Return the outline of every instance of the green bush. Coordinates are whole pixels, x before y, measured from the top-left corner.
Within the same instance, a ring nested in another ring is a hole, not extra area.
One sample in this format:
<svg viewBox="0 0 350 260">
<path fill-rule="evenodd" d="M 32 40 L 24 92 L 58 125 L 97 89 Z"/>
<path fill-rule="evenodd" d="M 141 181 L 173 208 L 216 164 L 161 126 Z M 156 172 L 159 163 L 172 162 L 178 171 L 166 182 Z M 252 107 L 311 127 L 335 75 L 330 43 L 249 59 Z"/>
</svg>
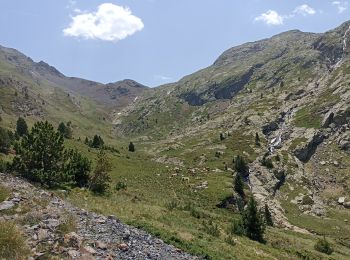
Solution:
<svg viewBox="0 0 350 260">
<path fill-rule="evenodd" d="M 9 135 L 9 132 L 5 129 L 1 127 L 0 128 L 0 152 L 3 153 L 7 154 L 8 151 L 10 147 L 11 143 L 11 139 Z"/>
<path fill-rule="evenodd" d="M 127 188 L 127 183 L 119 181 L 119 183 L 118 181 L 115 187 L 116 190 L 118 191 L 122 190 L 126 190 Z"/>
<path fill-rule="evenodd" d="M 23 136 L 28 134 L 28 127 L 26 121 L 21 117 L 19 117 L 16 124 L 16 132 L 19 136 Z"/>
<path fill-rule="evenodd" d="M 111 170 L 111 164 L 108 157 L 105 152 L 104 150 L 100 150 L 94 171 L 92 177 L 91 177 L 89 186 L 91 190 L 95 193 L 100 193 L 100 194 L 104 193 L 108 190 L 111 180 L 111 178 L 109 173 Z"/>
<path fill-rule="evenodd" d="M 333 253 L 333 249 L 330 244 L 325 238 L 325 236 L 323 239 L 319 239 L 315 245 L 314 248 L 318 251 L 329 255 Z"/>
</svg>

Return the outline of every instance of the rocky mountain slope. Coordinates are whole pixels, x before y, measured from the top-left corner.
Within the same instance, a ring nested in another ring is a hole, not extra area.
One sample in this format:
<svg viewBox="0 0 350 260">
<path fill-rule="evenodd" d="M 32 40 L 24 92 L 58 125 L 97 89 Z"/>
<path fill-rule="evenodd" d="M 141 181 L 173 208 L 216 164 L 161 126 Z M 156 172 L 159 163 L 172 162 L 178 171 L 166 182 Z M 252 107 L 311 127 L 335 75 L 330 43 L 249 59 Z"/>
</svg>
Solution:
<svg viewBox="0 0 350 260">
<path fill-rule="evenodd" d="M 0 223 L 4 221 L 11 222 L 16 222 L 26 238 L 26 246 L 31 249 L 29 255 L 34 259 L 50 259 L 55 256 L 64 257 L 71 259 L 198 259 L 166 244 L 162 240 L 153 237 L 143 231 L 121 223 L 115 216 L 105 216 L 73 207 L 70 203 L 51 193 L 38 188 L 21 179 L 0 173 L 1 188 L 6 190 L 8 194 L 4 201 L 0 201 Z"/>
<path fill-rule="evenodd" d="M 294 224 L 300 224 L 288 215 L 287 208 L 293 203 L 297 205 L 298 211 L 311 215 L 325 217 L 332 208 L 340 209 L 349 208 L 348 202 L 338 204 L 338 200 L 349 200 L 350 176 L 343 171 L 349 167 L 349 110 L 350 80 L 348 74 L 350 64 L 348 45 L 350 38 L 350 22 L 346 22 L 337 28 L 325 33 L 306 33 L 294 30 L 280 34 L 268 39 L 246 44 L 227 50 L 209 67 L 185 77 L 178 82 L 160 87 L 148 93 L 115 117 L 115 129 L 117 133 L 137 137 L 141 140 L 148 140 L 148 145 L 162 147 L 151 151 L 156 158 L 175 158 L 184 167 L 194 167 L 196 163 L 194 154 L 203 159 L 198 165 L 209 165 L 210 150 L 216 150 L 220 161 L 224 164 L 228 164 L 237 153 L 245 156 L 250 162 L 250 172 L 246 182 L 252 192 L 262 205 L 266 203 L 272 208 L 276 223 L 282 226 L 298 230 Z M 263 138 L 262 144 L 257 147 L 254 143 L 255 132 Z M 273 167 L 269 168 L 262 162 L 268 160 L 273 161 Z M 218 143 L 219 133 L 223 134 L 224 140 Z M 292 195 L 296 190 L 301 191 L 296 195 Z M 303 198 L 310 201 L 305 204 Z M 239 145 L 241 141 L 247 143 Z"/>
<path fill-rule="evenodd" d="M 251 259 L 327 259 L 329 257 L 314 250 L 314 243 L 319 237 L 327 236 L 335 250 L 331 257 L 335 259 L 348 259 L 350 254 L 350 209 L 350 105 L 350 59 L 349 53 L 350 21 L 333 30 L 323 33 L 307 33 L 294 30 L 259 41 L 245 44 L 227 50 L 209 67 L 187 76 L 178 82 L 147 90 L 142 86 L 129 80 L 105 85 L 74 78 L 66 78 L 53 68 L 42 62 L 36 64 L 12 50 L 6 49 L 0 56 L 2 123 L 11 128 L 17 115 L 26 114 L 29 120 L 48 119 L 55 122 L 63 119 L 72 121 L 80 136 L 99 131 L 108 137 L 111 144 L 117 140 L 132 140 L 136 146 L 136 153 L 128 153 L 124 147 L 120 153 L 111 154 L 115 169 L 112 174 L 113 184 L 121 181 L 129 187 L 124 191 L 113 191 L 109 197 L 94 196 L 87 191 L 74 189 L 67 197 L 76 205 L 108 215 L 112 213 L 129 223 L 139 225 L 170 242 L 195 254 L 214 259 L 230 258 Z M 235 174 L 233 160 L 238 154 L 247 161 L 249 170 L 244 176 L 245 193 L 254 195 L 261 208 L 266 204 L 271 212 L 275 227 L 267 230 L 267 243 L 262 245 L 232 234 L 230 224 L 238 215 L 238 194 L 233 192 L 232 181 Z M 102 227 L 120 224 L 114 220 L 81 211 L 59 200 L 53 199 L 66 210 L 78 215 L 78 236 L 96 235 Z M 72 139 L 70 145 L 77 147 L 93 159 L 93 152 L 81 142 Z M 157 240 L 151 240 L 157 253 L 172 258 L 173 248 L 166 253 L 157 247 Z M 100 256 L 101 250 L 86 237 L 88 249 Z M 127 97 L 119 109 L 112 98 L 122 96 L 126 93 Z M 123 235 L 116 230 L 117 237 L 110 243 L 126 243 L 132 253 L 131 245 L 120 239 Z M 111 248 L 112 252 L 121 258 L 130 256 L 122 250 Z M 107 232 L 95 238 L 108 245 Z M 134 239 L 143 245 L 145 234 L 139 231 L 141 241 Z M 87 220 L 99 225 L 84 227 Z M 81 254 L 77 248 L 71 248 L 75 254 Z M 188 256 L 180 253 L 173 258 Z"/>
<path fill-rule="evenodd" d="M 11 67 L 17 71 L 23 76 L 27 77 L 38 85 L 43 84 L 57 87 L 69 93 L 78 94 L 84 97 L 87 97 L 104 106 L 109 108 L 120 109 L 131 102 L 140 95 L 149 88 L 132 80 L 125 80 L 107 84 L 103 84 L 96 82 L 74 77 L 67 77 L 57 70 L 57 69 L 42 61 L 38 62 L 35 62 L 30 58 L 21 53 L 17 50 L 0 46 L 0 61 L 4 67 Z"/>
</svg>

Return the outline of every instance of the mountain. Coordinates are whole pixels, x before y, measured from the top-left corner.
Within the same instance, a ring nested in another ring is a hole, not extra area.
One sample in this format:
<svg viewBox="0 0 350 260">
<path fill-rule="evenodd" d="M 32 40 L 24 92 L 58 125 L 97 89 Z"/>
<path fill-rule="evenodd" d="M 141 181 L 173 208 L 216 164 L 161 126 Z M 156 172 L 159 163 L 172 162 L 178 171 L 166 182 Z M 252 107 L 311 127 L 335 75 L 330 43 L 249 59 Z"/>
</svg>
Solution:
<svg viewBox="0 0 350 260">
<path fill-rule="evenodd" d="M 108 144 L 117 144 L 118 151 L 108 153 L 113 165 L 111 176 L 114 187 L 107 196 L 97 196 L 84 189 L 75 189 L 66 194 L 68 200 L 76 206 L 106 215 L 114 214 L 125 222 L 142 228 L 169 243 L 205 259 L 348 259 L 350 255 L 350 202 L 349 198 L 350 190 L 350 58 L 349 54 L 350 22 L 346 22 L 335 29 L 322 33 L 311 33 L 294 30 L 282 33 L 270 38 L 233 47 L 222 54 L 208 67 L 184 77 L 177 82 L 150 89 L 129 80 L 104 85 L 99 83 L 67 77 L 43 62 L 36 63 L 13 49 L 5 49 L 0 52 L 0 96 L 3 124 L 12 129 L 18 115 L 27 114 L 27 120 L 47 119 L 54 122 L 71 120 L 80 137 L 100 133 L 108 138 Z M 241 210 L 252 195 L 257 202 L 260 210 L 269 209 L 274 225 L 265 232 L 265 244 L 258 243 L 237 234 L 237 221 L 242 217 Z M 96 152 L 77 140 L 69 140 L 68 145 L 76 147 L 92 160 L 96 160 Z M 325 237 L 334 250 L 330 256 L 319 251 L 315 244 Z M 232 188 L 238 173 L 244 182 L 244 197 Z M 127 145 L 131 140 L 135 146 L 136 152 L 128 152 Z M 239 172 L 236 165 L 238 159 L 247 163 Z M 124 243 L 132 248 L 132 243 L 126 237 Z"/>
<path fill-rule="evenodd" d="M 43 61 L 35 62 L 28 57 L 14 49 L 6 48 L 0 46 L 0 56 L 1 62 L 6 63 L 16 68 L 22 75 L 26 75 L 39 84 L 42 82 L 58 87 L 66 91 L 81 95 L 82 96 L 87 97 L 110 109 L 120 109 L 131 102 L 149 88 L 132 80 L 124 80 L 113 83 L 105 84 L 74 77 L 67 77 L 53 67 Z"/>
</svg>

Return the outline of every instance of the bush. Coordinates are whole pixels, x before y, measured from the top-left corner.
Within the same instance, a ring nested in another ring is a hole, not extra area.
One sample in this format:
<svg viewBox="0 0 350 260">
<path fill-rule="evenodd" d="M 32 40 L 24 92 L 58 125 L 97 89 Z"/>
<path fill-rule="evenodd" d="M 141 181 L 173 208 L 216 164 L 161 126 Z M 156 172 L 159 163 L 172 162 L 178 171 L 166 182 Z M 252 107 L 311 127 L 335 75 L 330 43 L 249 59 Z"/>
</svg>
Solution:
<svg viewBox="0 0 350 260">
<path fill-rule="evenodd" d="M 9 135 L 9 132 L 5 129 L 1 127 L 0 128 L 0 152 L 3 153 L 7 154 L 11 144 L 11 139 Z"/>
<path fill-rule="evenodd" d="M 21 117 L 19 117 L 16 124 L 16 132 L 19 136 L 23 136 L 28 134 L 28 127 L 26 121 Z"/>
<path fill-rule="evenodd" d="M 101 136 L 97 135 L 95 135 L 92 141 L 89 145 L 91 145 L 89 146 L 93 148 L 97 148 L 99 149 L 103 148 L 104 144 L 104 142 Z"/>
<path fill-rule="evenodd" d="M 275 168 L 274 167 L 273 163 L 271 159 L 264 156 L 262 160 L 261 164 L 269 169 Z"/>
<path fill-rule="evenodd" d="M 234 169 L 239 173 L 244 176 L 248 171 L 248 167 L 243 157 L 239 155 L 237 156 L 236 157 L 234 161 L 233 159 L 234 163 Z"/>
<path fill-rule="evenodd" d="M 112 170 L 111 165 L 109 159 L 106 154 L 104 150 L 100 150 L 96 164 L 93 174 L 92 178 L 91 176 L 89 187 L 94 193 L 98 193 L 102 194 L 106 192 L 108 190 L 111 180 L 109 173 Z"/>
<path fill-rule="evenodd" d="M 264 211 L 264 217 L 266 225 L 271 226 L 273 226 L 273 222 L 271 214 L 267 204 L 265 204 Z"/>
<path fill-rule="evenodd" d="M 127 183 L 119 181 L 119 183 L 118 181 L 115 187 L 115 188 L 117 191 L 122 190 L 126 190 L 127 188 Z"/>
<path fill-rule="evenodd" d="M 91 166 L 91 162 L 87 158 L 82 156 L 77 150 L 69 150 L 65 152 L 65 155 L 66 159 L 63 171 L 71 178 L 74 185 L 80 187 L 84 187 L 88 184 L 90 177 Z"/>
<path fill-rule="evenodd" d="M 65 138 L 70 139 L 72 138 L 72 135 L 71 122 L 68 122 L 66 126 L 64 123 L 65 122 L 61 122 L 58 127 L 57 131 L 61 133 L 59 134 L 62 134 Z"/>
<path fill-rule="evenodd" d="M 333 249 L 330 244 L 325 238 L 324 236 L 323 239 L 319 239 L 315 245 L 314 248 L 318 251 L 329 255 L 333 253 Z"/>
<path fill-rule="evenodd" d="M 131 152 L 135 152 L 135 147 L 133 143 L 131 142 L 130 141 L 128 148 L 129 151 Z"/>
<path fill-rule="evenodd" d="M 234 190 L 242 197 L 244 197 L 245 193 L 244 195 L 244 184 L 241 176 L 240 173 L 237 173 L 234 179 Z"/>
<path fill-rule="evenodd" d="M 0 259 L 26 259 L 29 257 L 30 251 L 27 246 L 25 242 L 25 238 L 17 229 L 14 223 L 6 221 L 0 221 Z"/>
</svg>

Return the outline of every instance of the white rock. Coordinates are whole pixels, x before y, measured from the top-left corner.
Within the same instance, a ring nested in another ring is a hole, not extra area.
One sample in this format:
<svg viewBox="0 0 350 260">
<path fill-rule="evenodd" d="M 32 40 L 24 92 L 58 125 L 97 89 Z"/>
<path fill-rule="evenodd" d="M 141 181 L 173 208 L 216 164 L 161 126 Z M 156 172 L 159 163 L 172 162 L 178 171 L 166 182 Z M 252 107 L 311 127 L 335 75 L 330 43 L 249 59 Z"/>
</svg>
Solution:
<svg viewBox="0 0 350 260">
<path fill-rule="evenodd" d="M 342 205 L 342 203 L 343 205 L 345 201 L 345 197 L 339 197 L 338 199 L 338 203 Z"/>
</svg>

